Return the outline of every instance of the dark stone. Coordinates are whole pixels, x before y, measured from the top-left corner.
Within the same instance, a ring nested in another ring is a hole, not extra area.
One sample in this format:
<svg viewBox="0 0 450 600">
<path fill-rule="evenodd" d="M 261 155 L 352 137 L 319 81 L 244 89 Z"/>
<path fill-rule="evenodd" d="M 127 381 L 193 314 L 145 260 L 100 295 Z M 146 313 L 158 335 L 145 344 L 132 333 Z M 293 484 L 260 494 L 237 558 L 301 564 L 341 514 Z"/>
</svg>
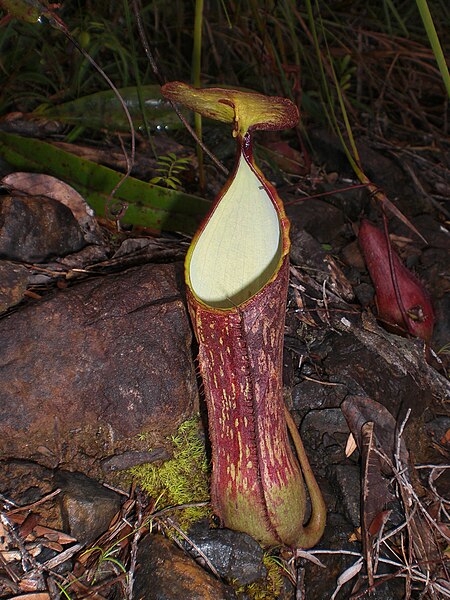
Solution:
<svg viewBox="0 0 450 600">
<path fill-rule="evenodd" d="M 156 448 L 151 451 L 127 451 L 104 459 L 101 464 L 102 470 L 106 473 L 116 471 L 126 470 L 138 465 L 153 463 L 154 462 L 167 460 L 172 457 L 165 448 Z"/>
<path fill-rule="evenodd" d="M 107 530 L 112 519 L 119 509 L 121 504 L 121 499 L 119 495 L 110 489 L 106 488 L 96 481 L 87 477 L 81 473 L 74 473 L 66 471 L 60 471 L 55 474 L 54 480 L 55 486 L 63 490 L 59 496 L 64 530 L 84 545 L 89 545 Z"/>
<path fill-rule="evenodd" d="M 295 224 L 304 229 L 319 242 L 338 246 L 344 242 L 346 235 L 346 227 L 344 213 L 338 208 L 320 199 L 314 198 L 298 204 L 294 204 L 286 207 L 286 212 L 292 224 Z"/>
<path fill-rule="evenodd" d="M 334 441 L 335 444 L 340 445 L 340 443 L 349 433 L 348 425 L 342 412 L 339 408 L 312 410 L 306 414 L 301 425 L 301 437 L 309 440 L 311 446 L 316 447 L 322 443 L 326 445 L 331 445 L 331 443 L 327 444 L 327 438 Z M 316 443 L 312 443 L 315 439 Z"/>
<path fill-rule="evenodd" d="M 360 469 L 358 465 L 346 464 L 340 464 L 330 466 L 331 478 L 334 482 L 337 489 L 340 500 L 340 505 L 343 509 L 345 515 L 355 528 L 359 527 L 360 523 Z"/>
<path fill-rule="evenodd" d="M 9 307 L 13 306 L 21 301 L 26 290 L 29 276 L 26 268 L 16 264 L 6 261 L 0 261 L 0 313 L 6 311 Z"/>
<path fill-rule="evenodd" d="M 263 562 L 264 552 L 260 545 L 248 535 L 227 529 L 210 529 L 208 522 L 202 521 L 194 525 L 189 531 L 189 539 L 194 543 L 194 547 L 186 544 L 186 548 L 196 559 L 200 556 L 196 551 L 196 547 L 206 556 L 222 577 L 229 581 L 236 580 L 239 585 L 248 585 L 266 576 L 267 572 Z"/>
<path fill-rule="evenodd" d="M 450 450 L 450 416 L 446 415 L 442 415 L 434 418 L 430 421 L 425 424 L 426 432 L 436 447 L 440 447 L 444 446 L 448 450 Z"/>
<path fill-rule="evenodd" d="M 351 394 L 358 395 L 365 395 L 382 404 L 395 416 L 401 417 L 410 407 L 415 415 L 420 415 L 423 411 L 432 401 L 432 391 L 428 389 L 421 389 L 415 379 L 414 374 L 410 375 L 393 368 L 378 352 L 378 348 L 370 349 L 354 336 L 350 333 L 333 336 L 333 352 L 329 353 L 323 362 L 323 366 L 329 374 L 347 385 Z M 397 345 L 403 344 L 407 347 L 410 342 L 396 336 Z"/>
<path fill-rule="evenodd" d="M 292 393 L 293 408 L 302 417 L 311 410 L 322 408 L 338 408 L 347 393 L 345 386 L 328 382 L 323 383 L 307 380 L 305 380 L 293 388 Z"/>
<path fill-rule="evenodd" d="M 138 565 L 133 591 L 133 600 L 234 600 L 236 596 L 233 590 L 210 575 L 185 553 L 177 548 L 168 540 L 160 535 L 148 535 L 139 544 L 137 559 Z"/>
<path fill-rule="evenodd" d="M 304 229 L 298 225 L 292 223 L 290 235 L 291 243 L 290 255 L 292 263 L 302 266 L 308 266 L 314 269 L 319 270 L 326 271 L 326 266 L 324 262 L 327 254 L 318 241 Z"/>
<path fill-rule="evenodd" d="M 85 244 L 84 236 L 73 214 L 69 208 L 60 202 L 49 198 L 38 196 L 5 196 L 0 199 L 0 256 L 8 259 L 29 262 L 40 262 L 52 256 L 61 256 L 80 250 Z"/>
<path fill-rule="evenodd" d="M 324 408 L 309 411 L 303 419 L 301 423 L 300 433 L 307 449 L 310 460 L 313 464 L 316 463 L 319 467 L 323 467 L 324 459 L 328 465 L 329 463 L 340 462 L 344 459 L 344 450 L 349 433 L 348 425 L 340 408 Z"/>
<path fill-rule="evenodd" d="M 365 262 L 358 244 L 358 240 L 354 240 L 348 244 L 342 249 L 341 256 L 342 260 L 348 265 L 362 272 L 366 270 Z"/>
<path fill-rule="evenodd" d="M 413 239 L 415 245 L 419 245 L 422 250 L 427 247 L 434 248 L 439 248 L 448 251 L 450 240 L 450 234 L 448 228 L 432 215 L 428 214 L 421 214 L 411 219 L 412 224 L 414 225 L 425 239 L 427 243 L 416 236 L 412 235 L 411 230 L 403 223 L 397 219 L 393 219 L 390 224 L 390 229 L 393 233 Z"/>
<path fill-rule="evenodd" d="M 337 578 L 348 567 L 357 561 L 357 557 L 344 554 L 344 550 L 356 552 L 361 552 L 360 544 L 349 543 L 348 539 L 353 531 L 353 527 L 339 514 L 332 513 L 328 515 L 324 536 L 316 549 L 325 548 L 324 554 L 316 556 L 324 564 L 326 568 L 321 567 L 305 560 L 305 578 L 306 600 L 329 600 L 336 585 Z M 338 598 L 349 598 L 353 582 L 344 588 L 345 593 L 338 596 Z M 340 551 L 335 554 L 328 554 L 327 550 Z"/>
<path fill-rule="evenodd" d="M 101 474 L 99 461 L 125 451 L 144 451 L 167 443 L 165 438 L 198 409 L 197 385 L 191 355 L 191 331 L 179 290 L 176 265 L 145 265 L 117 275 L 87 280 L 0 320 L 0 380 L 9 382 L 0 389 L 0 457 L 31 459 L 50 467 L 63 467 L 92 475 Z"/>
<path fill-rule="evenodd" d="M 54 567 L 52 569 L 53 572 L 63 576 L 72 571 L 74 566 L 74 559 L 70 558 L 58 564 Z M 44 546 L 41 551 L 37 557 L 37 563 L 43 564 L 52 559 L 58 556 L 61 553 Z"/>
<path fill-rule="evenodd" d="M 356 298 L 363 307 L 365 307 L 369 305 L 373 302 L 375 293 L 374 287 L 368 283 L 362 283 L 354 288 Z"/>
</svg>

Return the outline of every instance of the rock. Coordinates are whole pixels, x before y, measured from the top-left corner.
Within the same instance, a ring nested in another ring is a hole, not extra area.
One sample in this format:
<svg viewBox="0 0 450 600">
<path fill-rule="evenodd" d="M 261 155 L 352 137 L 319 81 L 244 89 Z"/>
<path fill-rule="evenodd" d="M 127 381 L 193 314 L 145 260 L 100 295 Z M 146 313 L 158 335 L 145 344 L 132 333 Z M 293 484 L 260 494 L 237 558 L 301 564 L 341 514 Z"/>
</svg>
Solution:
<svg viewBox="0 0 450 600">
<path fill-rule="evenodd" d="M 304 229 L 297 225 L 292 223 L 290 234 L 291 243 L 290 256 L 292 262 L 297 265 L 310 267 L 316 270 L 326 272 L 326 266 L 324 262 L 327 254 L 320 243 Z"/>
<path fill-rule="evenodd" d="M 80 250 L 85 244 L 82 232 L 74 216 L 68 207 L 57 201 L 49 198 L 37 196 L 20 196 L 5 196 L 0 199 L 0 256 L 8 259 L 29 262 L 40 262 L 52 256 L 60 256 Z"/>
<path fill-rule="evenodd" d="M 191 331 L 178 285 L 177 265 L 149 265 L 106 277 L 91 279 L 48 297 L 0 320 L 0 378 L 9 384 L 0 388 L 0 457 L 30 459 L 52 468 L 58 467 L 102 476 L 100 461 L 126 451 L 144 451 L 167 444 L 166 437 L 198 410 L 198 393 L 191 353 Z"/>
<path fill-rule="evenodd" d="M 0 313 L 6 311 L 9 307 L 13 306 L 21 301 L 27 288 L 28 280 L 28 272 L 26 268 L 8 261 L 0 261 Z"/>
<path fill-rule="evenodd" d="M 267 571 L 263 563 L 264 552 L 260 545 L 252 538 L 245 534 L 227 529 L 210 529 L 207 521 L 201 521 L 193 526 L 189 531 L 189 538 L 196 546 L 186 545 L 186 549 L 196 558 L 200 556 L 196 551 L 196 547 L 207 557 L 220 575 L 228 581 L 236 580 L 239 585 L 248 585 L 266 576 Z"/>
<path fill-rule="evenodd" d="M 362 272 L 366 270 L 366 264 L 358 244 L 358 240 L 353 240 L 342 249 L 341 256 L 343 261 L 348 265 Z"/>
<path fill-rule="evenodd" d="M 390 226 L 391 233 L 395 233 L 401 236 L 413 239 L 414 245 L 419 245 L 421 249 L 428 248 L 439 248 L 448 251 L 450 240 L 450 233 L 449 229 L 444 223 L 439 221 L 436 217 L 430 214 L 421 214 L 411 219 L 412 224 L 414 225 L 425 239 L 427 243 L 412 234 L 410 229 L 403 223 L 399 220 L 395 219 L 391 221 Z"/>
<path fill-rule="evenodd" d="M 328 409 L 310 410 L 304 418 L 301 425 L 301 438 L 310 439 L 311 446 L 315 447 L 323 441 L 325 443 L 325 437 L 328 436 L 334 440 L 337 436 L 341 439 L 347 437 L 349 433 L 348 425 L 342 412 L 339 408 L 332 408 Z M 311 443 L 312 440 L 317 440 L 316 444 Z"/>
<path fill-rule="evenodd" d="M 339 504 L 342 508 L 345 516 L 352 524 L 355 529 L 360 526 L 360 469 L 358 465 L 346 464 L 331 465 L 330 469 L 331 475 L 331 479 L 335 482 L 340 500 Z"/>
<path fill-rule="evenodd" d="M 345 386 L 338 384 L 331 384 L 327 382 L 322 383 L 309 380 L 305 380 L 293 387 L 292 394 L 293 409 L 302 417 L 311 410 L 322 408 L 338 408 L 347 393 Z"/>
<path fill-rule="evenodd" d="M 0 492 L 1 496 L 15 502 L 19 506 L 26 506 L 35 503 L 54 491 L 53 474 L 52 470 L 35 463 L 28 461 L 4 460 L 0 462 Z M 40 523 L 57 530 L 62 530 L 62 522 L 60 510 L 56 502 L 50 501 L 41 503 L 35 510 L 39 515 Z"/>
<path fill-rule="evenodd" d="M 414 415 L 420 415 L 426 407 L 432 403 L 432 391 L 429 387 L 421 389 L 419 378 L 402 371 L 386 361 L 380 351 L 381 344 L 377 347 L 369 348 L 359 339 L 351 333 L 332 336 L 333 350 L 323 361 L 323 365 L 328 374 L 346 385 L 351 393 L 357 395 L 365 395 L 382 404 L 394 415 L 398 415 L 402 418 L 407 408 L 411 408 Z M 396 348 L 403 345 L 406 349 L 415 342 L 395 336 Z"/>
<path fill-rule="evenodd" d="M 74 566 L 74 562 L 73 558 L 70 558 L 60 563 L 59 563 L 54 567 L 52 569 L 53 572 L 66 577 L 68 573 L 72 572 Z M 59 556 L 60 552 L 51 549 L 47 547 L 43 547 L 40 553 L 37 558 L 37 562 L 41 564 L 45 564 L 46 562 Z"/>
<path fill-rule="evenodd" d="M 311 562 L 304 561 L 305 571 L 305 578 L 306 600 L 330 600 L 332 593 L 336 586 L 336 580 L 343 571 L 357 560 L 357 556 L 349 556 L 341 553 L 331 554 L 325 554 L 316 557 L 324 564 L 326 568 L 321 567 Z M 339 514 L 332 513 L 328 515 L 324 536 L 318 546 L 327 550 L 335 550 L 339 551 L 348 550 L 357 552 L 361 550 L 360 545 L 355 543 L 351 544 L 348 540 L 352 532 L 352 526 Z M 347 584 L 344 589 L 347 593 L 337 597 L 344 598 L 349 598 L 352 585 Z"/>
<path fill-rule="evenodd" d="M 118 494 L 81 473 L 74 473 L 66 471 L 57 471 L 54 478 L 55 486 L 63 490 L 59 497 L 64 530 L 77 540 L 80 544 L 89 545 L 107 530 L 112 519 L 120 509 L 121 499 Z"/>
<path fill-rule="evenodd" d="M 363 282 L 354 288 L 356 298 L 361 305 L 361 306 L 366 307 L 373 303 L 374 299 L 375 291 L 373 285 Z"/>
<path fill-rule="evenodd" d="M 102 233 L 94 212 L 80 193 L 64 181 L 50 175 L 43 173 L 21 172 L 17 171 L 6 176 L 0 181 L 0 185 L 9 190 L 11 195 L 16 194 L 55 200 L 69 208 L 77 222 L 82 232 L 86 243 L 94 244 L 98 244 L 102 242 Z"/>
<path fill-rule="evenodd" d="M 139 465 L 152 463 L 158 461 L 170 460 L 171 456 L 167 450 L 168 449 L 160 447 L 162 448 L 155 448 L 151 451 L 127 451 L 104 459 L 101 463 L 102 470 L 106 473 L 116 471 L 126 470 Z"/>
<path fill-rule="evenodd" d="M 438 447 L 444 446 L 448 451 L 450 448 L 450 416 L 446 415 L 441 415 L 436 417 L 435 417 L 430 421 L 425 426 L 427 434 L 432 440 L 434 445 Z"/>
<path fill-rule="evenodd" d="M 236 598 L 234 591 L 210 575 L 196 563 L 193 559 L 177 548 L 168 540 L 162 536 L 150 534 L 140 542 L 137 556 L 138 566 L 133 591 L 133 600 L 231 600 Z"/>
<path fill-rule="evenodd" d="M 286 207 L 286 212 L 292 224 L 298 225 L 322 244 L 330 244 L 334 246 L 342 245 L 345 238 L 346 229 L 344 213 L 338 208 L 329 203 L 317 198 L 313 198 L 299 204 L 294 204 Z"/>
<path fill-rule="evenodd" d="M 326 456 L 326 463 L 341 462 L 344 458 L 344 450 L 349 433 L 348 425 L 340 408 L 323 408 L 309 411 L 302 420 L 300 432 L 303 441 L 307 449 L 309 457 L 314 469 L 314 463 L 323 468 L 324 458 L 320 459 L 319 456 Z"/>
</svg>

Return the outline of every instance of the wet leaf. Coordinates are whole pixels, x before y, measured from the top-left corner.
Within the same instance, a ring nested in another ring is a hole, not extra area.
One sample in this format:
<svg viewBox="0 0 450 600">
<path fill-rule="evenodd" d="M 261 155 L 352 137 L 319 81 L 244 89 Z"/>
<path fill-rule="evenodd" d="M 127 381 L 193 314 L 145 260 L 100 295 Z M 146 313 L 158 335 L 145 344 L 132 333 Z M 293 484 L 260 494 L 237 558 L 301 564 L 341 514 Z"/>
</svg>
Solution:
<svg viewBox="0 0 450 600">
<path fill-rule="evenodd" d="M 46 173 L 61 179 L 73 186 L 96 212 L 102 216 L 106 214 L 110 201 L 109 194 L 122 179 L 122 175 L 110 169 L 80 158 L 53 146 L 48 143 L 11 134 L 0 132 L 0 152 L 4 159 L 19 170 Z M 178 191 L 174 191 L 145 183 L 129 176 L 122 184 L 114 197 L 114 202 L 122 205 L 126 210 L 121 222 L 153 229 L 157 231 L 163 230 L 178 231 L 189 233 L 195 231 L 210 205 L 207 201 L 201 198 Z"/>
<path fill-rule="evenodd" d="M 374 432 L 379 448 L 391 459 L 393 459 L 396 443 L 397 422 L 391 414 L 384 406 L 368 397 L 358 396 L 348 396 L 341 406 L 341 409 L 345 417 L 350 430 L 355 438 L 360 452 L 362 447 L 362 427 L 367 422 L 374 422 Z M 400 447 L 400 453 L 402 461 L 406 463 L 408 460 L 408 453 L 402 440 Z M 383 471 L 390 476 L 391 471 L 387 464 L 383 467 Z"/>
<path fill-rule="evenodd" d="M 378 513 L 372 521 L 368 530 L 369 534 L 373 537 L 377 535 L 387 521 L 391 513 L 390 509 L 385 511 L 382 511 Z"/>
<path fill-rule="evenodd" d="M 369 531 L 380 514 L 385 506 L 395 498 L 389 488 L 390 480 L 384 474 L 389 468 L 380 454 L 379 444 L 374 434 L 374 422 L 367 422 L 362 426 L 361 435 L 362 475 L 363 482 L 362 491 L 362 519 L 363 533 Z"/>
<path fill-rule="evenodd" d="M 39 515 L 35 513 L 29 513 L 26 517 L 20 527 L 19 532 L 23 539 L 27 538 L 27 537 L 33 530 L 37 524 L 39 519 Z"/>
<path fill-rule="evenodd" d="M 389 488 L 390 480 L 381 473 L 386 470 L 383 459 L 377 451 L 377 441 L 374 435 L 374 422 L 365 422 L 361 429 L 362 484 L 361 503 L 361 517 L 363 550 L 365 557 L 369 586 L 373 586 L 373 537 L 379 530 L 384 521 L 380 517 L 380 513 L 390 514 L 390 511 L 383 510 L 394 498 Z M 376 527 L 379 522 L 380 527 Z"/>
<path fill-rule="evenodd" d="M 285 172 L 295 175 L 304 176 L 307 170 L 305 166 L 305 162 L 302 153 L 293 148 L 286 142 L 282 140 L 272 140 L 262 145 L 258 145 L 257 147 L 261 155 L 269 160 L 271 164 L 275 164 L 280 169 Z"/>
<path fill-rule="evenodd" d="M 109 89 L 58 105 L 41 107 L 34 112 L 33 116 L 72 125 L 85 127 L 93 129 L 129 133 L 130 126 L 123 109 L 115 93 Z M 162 96 L 159 85 L 147 85 L 140 88 L 134 87 L 122 88 L 118 90 L 124 101 L 129 111 L 136 129 L 144 131 L 147 123 L 151 131 L 164 131 L 178 129 L 183 126 L 168 100 Z M 144 114 L 142 112 L 139 94 L 141 94 Z"/>
</svg>

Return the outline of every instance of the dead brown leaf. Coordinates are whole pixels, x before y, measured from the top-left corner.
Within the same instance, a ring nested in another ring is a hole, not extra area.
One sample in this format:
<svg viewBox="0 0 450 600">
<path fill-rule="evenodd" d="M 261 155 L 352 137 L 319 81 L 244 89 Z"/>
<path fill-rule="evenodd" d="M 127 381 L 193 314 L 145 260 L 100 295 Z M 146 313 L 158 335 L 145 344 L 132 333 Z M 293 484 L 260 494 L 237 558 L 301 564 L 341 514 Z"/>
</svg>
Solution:
<svg viewBox="0 0 450 600">
<path fill-rule="evenodd" d="M 13 596 L 10 600 L 50 600 L 50 595 L 46 592 L 40 592 L 38 593 L 32 593 L 22 594 L 17 596 Z"/>
</svg>

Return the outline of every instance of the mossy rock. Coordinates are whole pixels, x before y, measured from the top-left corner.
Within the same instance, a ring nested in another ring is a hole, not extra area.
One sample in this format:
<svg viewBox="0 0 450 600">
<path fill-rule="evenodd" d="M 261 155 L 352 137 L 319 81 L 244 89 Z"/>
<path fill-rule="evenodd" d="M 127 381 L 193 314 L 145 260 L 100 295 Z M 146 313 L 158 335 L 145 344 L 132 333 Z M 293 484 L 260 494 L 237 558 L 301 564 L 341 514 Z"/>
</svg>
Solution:
<svg viewBox="0 0 450 600">
<path fill-rule="evenodd" d="M 182 529 L 187 529 L 195 522 L 210 515 L 211 511 L 209 503 L 209 466 L 205 450 L 205 446 L 201 436 L 201 425 L 199 416 L 195 416 L 181 424 L 176 435 L 170 437 L 170 441 L 173 448 L 173 455 L 171 459 L 159 464 L 146 464 L 133 467 L 129 472 L 144 491 L 155 500 L 155 511 L 173 507 L 177 522 Z M 204 502 L 209 504 L 200 506 L 185 506 Z"/>
</svg>

